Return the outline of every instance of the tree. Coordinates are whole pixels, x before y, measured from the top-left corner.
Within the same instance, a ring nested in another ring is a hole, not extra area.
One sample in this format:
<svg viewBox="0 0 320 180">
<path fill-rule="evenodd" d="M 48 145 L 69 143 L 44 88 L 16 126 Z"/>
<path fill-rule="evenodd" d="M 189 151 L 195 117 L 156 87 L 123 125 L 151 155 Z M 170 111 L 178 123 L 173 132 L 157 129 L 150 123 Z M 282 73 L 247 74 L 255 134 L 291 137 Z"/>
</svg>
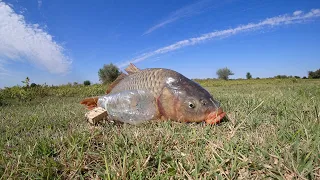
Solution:
<svg viewBox="0 0 320 180">
<path fill-rule="evenodd" d="M 31 83 L 30 87 L 33 88 L 33 87 L 37 87 L 38 85 L 35 83 Z"/>
<path fill-rule="evenodd" d="M 278 75 L 273 78 L 280 79 L 285 79 L 290 78 L 288 76 L 284 75 Z"/>
<path fill-rule="evenodd" d="M 231 70 L 226 67 L 218 70 L 217 70 L 216 74 L 217 74 L 219 79 L 228 80 L 230 75 L 234 75 L 234 74 Z"/>
<path fill-rule="evenodd" d="M 314 71 L 309 71 L 308 74 L 308 78 L 311 79 L 319 79 L 320 77 L 320 69 L 317 70 L 313 72 Z"/>
<path fill-rule="evenodd" d="M 30 80 L 29 77 L 26 77 L 25 81 L 23 81 L 21 82 L 25 84 L 25 87 L 29 87 Z"/>
<path fill-rule="evenodd" d="M 120 74 L 119 68 L 114 65 L 111 63 L 108 65 L 104 65 L 103 68 L 99 69 L 98 73 L 99 77 L 99 79 L 103 84 L 107 84 L 113 82 Z"/>
<path fill-rule="evenodd" d="M 251 79 L 252 77 L 251 73 L 249 72 L 247 72 L 246 77 L 247 79 Z"/>
<path fill-rule="evenodd" d="M 83 84 L 86 86 L 90 86 L 91 84 L 92 83 L 88 80 L 86 80 L 86 82 L 85 80 Z"/>
</svg>

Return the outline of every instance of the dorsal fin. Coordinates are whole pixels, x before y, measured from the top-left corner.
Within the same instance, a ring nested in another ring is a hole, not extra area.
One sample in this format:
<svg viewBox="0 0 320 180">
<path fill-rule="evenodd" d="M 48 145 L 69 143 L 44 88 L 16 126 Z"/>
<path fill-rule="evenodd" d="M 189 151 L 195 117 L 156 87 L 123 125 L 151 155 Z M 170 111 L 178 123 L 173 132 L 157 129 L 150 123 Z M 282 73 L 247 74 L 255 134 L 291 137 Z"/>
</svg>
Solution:
<svg viewBox="0 0 320 180">
<path fill-rule="evenodd" d="M 114 82 L 111 83 L 106 91 L 106 94 L 109 94 L 116 85 L 127 76 L 126 74 L 122 73 L 121 73 Z"/>
<path fill-rule="evenodd" d="M 131 62 L 130 64 L 125 70 L 129 75 L 132 74 L 136 73 L 137 72 L 142 71 L 133 64 Z"/>
</svg>

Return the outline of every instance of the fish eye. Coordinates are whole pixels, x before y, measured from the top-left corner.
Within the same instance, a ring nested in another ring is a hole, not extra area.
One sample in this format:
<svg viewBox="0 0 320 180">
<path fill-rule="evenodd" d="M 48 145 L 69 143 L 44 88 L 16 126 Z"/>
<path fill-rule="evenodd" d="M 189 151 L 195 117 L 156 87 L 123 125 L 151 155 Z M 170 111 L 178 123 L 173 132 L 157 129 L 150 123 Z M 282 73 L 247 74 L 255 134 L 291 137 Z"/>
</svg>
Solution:
<svg viewBox="0 0 320 180">
<path fill-rule="evenodd" d="M 193 103 L 189 102 L 189 108 L 195 108 L 195 105 Z"/>
</svg>

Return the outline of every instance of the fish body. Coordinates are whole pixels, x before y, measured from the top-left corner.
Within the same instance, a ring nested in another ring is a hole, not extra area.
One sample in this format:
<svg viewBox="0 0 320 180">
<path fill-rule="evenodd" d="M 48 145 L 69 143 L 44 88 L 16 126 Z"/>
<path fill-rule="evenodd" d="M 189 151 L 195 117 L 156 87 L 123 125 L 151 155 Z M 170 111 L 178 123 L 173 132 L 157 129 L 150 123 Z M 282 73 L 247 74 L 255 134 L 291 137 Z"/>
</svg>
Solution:
<svg viewBox="0 0 320 180">
<path fill-rule="evenodd" d="M 107 94 L 99 97 L 89 98 L 82 101 L 81 104 L 85 104 L 89 109 L 98 106 L 107 110 L 109 119 L 132 124 L 138 124 L 142 122 L 154 119 L 168 119 L 180 122 L 199 122 L 204 121 L 210 124 L 218 123 L 225 115 L 220 106 L 220 103 L 213 98 L 211 94 L 197 83 L 189 79 L 177 72 L 169 69 L 159 68 L 153 68 L 142 70 L 140 70 L 132 64 L 126 69 L 129 75 L 123 74 L 113 83 L 107 91 Z"/>
</svg>

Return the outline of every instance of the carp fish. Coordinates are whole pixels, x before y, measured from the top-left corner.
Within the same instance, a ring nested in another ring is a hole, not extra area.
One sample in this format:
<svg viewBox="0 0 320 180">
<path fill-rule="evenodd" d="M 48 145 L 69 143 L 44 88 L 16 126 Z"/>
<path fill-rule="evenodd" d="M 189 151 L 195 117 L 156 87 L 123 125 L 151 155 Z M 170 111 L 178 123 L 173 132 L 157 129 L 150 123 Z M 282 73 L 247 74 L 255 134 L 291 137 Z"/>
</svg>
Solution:
<svg viewBox="0 0 320 180">
<path fill-rule="evenodd" d="M 121 73 L 115 81 L 108 88 L 105 95 L 87 98 L 79 102 L 84 105 L 90 110 L 96 107 L 103 107 L 107 112 L 107 120 L 120 121 L 124 123 L 134 124 L 138 124 L 146 121 L 159 119 L 166 120 L 170 120 L 180 122 L 205 122 L 208 124 L 214 124 L 220 122 L 221 120 L 226 114 L 222 109 L 219 102 L 213 98 L 211 94 L 197 83 L 177 72 L 169 69 L 159 68 L 153 68 L 141 70 L 131 63 L 125 70 L 129 74 Z"/>
</svg>

